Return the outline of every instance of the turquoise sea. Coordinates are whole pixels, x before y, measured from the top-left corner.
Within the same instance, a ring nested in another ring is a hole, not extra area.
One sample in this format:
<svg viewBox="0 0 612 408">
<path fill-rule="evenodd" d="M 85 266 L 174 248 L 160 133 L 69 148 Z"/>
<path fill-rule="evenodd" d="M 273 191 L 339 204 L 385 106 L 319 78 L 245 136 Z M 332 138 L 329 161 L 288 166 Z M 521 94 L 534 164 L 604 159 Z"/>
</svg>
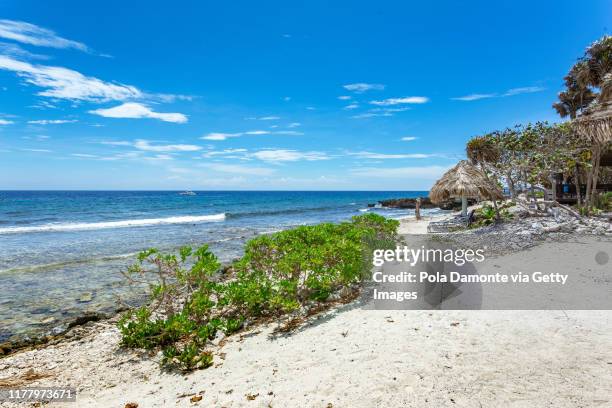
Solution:
<svg viewBox="0 0 612 408">
<path fill-rule="evenodd" d="M 175 191 L 0 191 L 0 342 L 22 336 L 61 331 L 67 322 L 86 311 L 113 312 L 120 303 L 117 297 L 134 302 L 139 298 L 133 296 L 121 273 L 135 258 L 136 252 L 151 247 L 172 250 L 184 245 L 200 245 L 207 242 L 222 261 L 227 262 L 241 255 L 244 242 L 251 237 L 299 225 L 341 221 L 370 210 L 394 219 L 412 215 L 413 211 L 367 207 L 381 199 L 424 196 L 427 192 L 414 191 L 396 192 L 240 192 L 232 191 L 198 192 L 194 195 L 181 195 Z"/>
</svg>

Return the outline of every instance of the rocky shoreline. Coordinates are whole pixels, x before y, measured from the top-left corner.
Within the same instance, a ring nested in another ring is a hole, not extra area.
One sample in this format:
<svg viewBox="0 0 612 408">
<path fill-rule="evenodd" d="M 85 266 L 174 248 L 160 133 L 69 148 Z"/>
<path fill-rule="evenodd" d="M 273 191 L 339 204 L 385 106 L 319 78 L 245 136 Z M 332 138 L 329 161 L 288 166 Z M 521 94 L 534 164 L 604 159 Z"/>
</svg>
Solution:
<svg viewBox="0 0 612 408">
<path fill-rule="evenodd" d="M 461 203 L 450 200 L 440 204 L 436 204 L 432 203 L 429 197 L 420 197 L 416 198 L 405 198 L 382 200 L 375 204 L 371 203 L 367 206 L 371 208 L 379 205 L 385 208 L 411 209 L 415 209 L 417 200 L 421 199 L 420 208 L 423 209 L 429 209 L 438 208 L 444 210 L 450 210 L 457 211 L 461 209 Z M 468 202 L 469 205 L 473 205 L 477 202 L 471 198 Z"/>
<path fill-rule="evenodd" d="M 469 229 L 448 233 L 436 234 L 442 238 L 463 245 L 467 243 L 474 247 L 487 247 L 489 254 L 500 255 L 523 250 L 544 242 L 568 240 L 575 236 L 598 236 L 608 240 L 612 235 L 612 223 L 605 218 L 589 217 L 577 217 L 565 210 L 561 209 L 555 214 L 550 213 L 537 216 L 529 215 L 520 207 L 516 206 L 509 209 L 514 218 L 501 223 L 474 229 Z"/>
</svg>

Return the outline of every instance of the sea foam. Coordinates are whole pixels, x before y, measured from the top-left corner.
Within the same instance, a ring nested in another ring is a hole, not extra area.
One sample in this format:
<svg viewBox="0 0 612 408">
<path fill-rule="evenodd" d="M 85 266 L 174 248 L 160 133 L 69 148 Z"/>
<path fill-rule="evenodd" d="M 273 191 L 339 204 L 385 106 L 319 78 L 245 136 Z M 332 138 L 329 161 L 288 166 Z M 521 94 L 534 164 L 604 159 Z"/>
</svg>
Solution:
<svg viewBox="0 0 612 408">
<path fill-rule="evenodd" d="M 37 232 L 54 232 L 103 229 L 148 226 L 166 224 L 181 224 L 225 221 L 225 213 L 196 216 L 178 216 L 163 218 L 141 219 L 135 219 L 115 221 L 83 223 L 48 224 L 35 226 L 19 227 L 10 227 L 0 228 L 0 234 L 32 233 Z"/>
</svg>

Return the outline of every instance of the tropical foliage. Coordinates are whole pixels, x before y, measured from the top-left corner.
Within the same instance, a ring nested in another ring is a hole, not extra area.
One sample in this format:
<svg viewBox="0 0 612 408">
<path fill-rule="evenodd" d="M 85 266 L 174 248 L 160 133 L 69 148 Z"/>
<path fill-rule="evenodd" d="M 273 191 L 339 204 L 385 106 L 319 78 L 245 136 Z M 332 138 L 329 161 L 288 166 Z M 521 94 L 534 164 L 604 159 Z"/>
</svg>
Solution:
<svg viewBox="0 0 612 408">
<path fill-rule="evenodd" d="M 515 198 L 517 189 L 528 190 L 535 196 L 534 187 L 551 187 L 551 174 L 560 173 L 566 178 L 572 176 L 578 186 L 586 181 L 587 186 L 585 205 L 587 214 L 594 203 L 599 170 L 599 162 L 601 154 L 610 148 L 609 141 L 610 135 L 602 141 L 583 137 L 575 130 L 574 121 L 587 114 L 596 105 L 600 106 L 612 103 L 612 37 L 605 36 L 587 48 L 583 57 L 572 67 L 564 78 L 565 90 L 559 93 L 558 101 L 552 106 L 562 118 L 567 117 L 573 121 L 551 125 L 545 122 L 530 123 L 473 137 L 467 144 L 466 153 L 469 160 L 480 167 L 487 175 L 508 186 L 511 196 Z M 582 205 L 581 197 L 578 193 L 578 206 Z M 586 172 L 586 180 L 582 179 Z"/>
<path fill-rule="evenodd" d="M 398 239 L 397 232 L 398 222 L 373 214 L 366 214 L 338 224 L 326 223 L 313 226 L 305 226 L 255 238 L 247 242 L 244 256 L 229 267 L 229 273 L 220 274 L 220 263 L 205 245 L 196 250 L 187 247 L 181 248 L 178 254 L 164 254 L 153 248 L 139 254 L 137 263 L 129 268 L 126 275 L 132 280 L 145 280 L 150 282 L 150 303 L 125 313 L 118 324 L 124 346 L 148 349 L 160 349 L 162 353 L 161 365 L 187 370 L 207 367 L 212 364 L 212 355 L 206 348 L 220 331 L 227 335 L 241 329 L 246 320 L 281 317 L 291 313 L 298 313 L 304 305 L 325 301 L 333 293 L 362 282 L 370 272 L 372 251 L 376 249 L 394 248 Z"/>
</svg>

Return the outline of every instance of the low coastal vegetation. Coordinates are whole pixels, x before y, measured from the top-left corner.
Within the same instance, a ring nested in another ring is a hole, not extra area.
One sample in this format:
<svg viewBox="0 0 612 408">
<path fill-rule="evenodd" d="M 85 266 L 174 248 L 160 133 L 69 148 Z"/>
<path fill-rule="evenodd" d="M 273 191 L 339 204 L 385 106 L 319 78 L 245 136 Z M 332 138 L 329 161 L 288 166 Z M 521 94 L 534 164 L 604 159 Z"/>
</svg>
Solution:
<svg viewBox="0 0 612 408">
<path fill-rule="evenodd" d="M 217 258 L 205 244 L 196 250 L 185 246 L 176 254 L 165 254 L 153 248 L 139 254 L 137 262 L 127 270 L 126 276 L 132 280 L 146 280 L 150 282 L 150 301 L 145 305 L 125 313 L 118 324 L 122 337 L 122 344 L 127 347 L 162 351 L 161 364 L 165 367 L 186 370 L 209 367 L 213 362 L 213 355 L 207 349 L 213 339 L 221 333 L 228 335 L 240 330 L 247 323 L 270 318 L 284 318 L 303 313 L 304 309 L 330 299 L 334 293 L 349 295 L 359 283 L 369 276 L 373 249 L 394 248 L 398 240 L 397 229 L 400 223 L 375 214 L 355 216 L 350 221 L 337 224 L 327 223 L 311 226 L 303 226 L 255 238 L 247 242 L 244 256 L 223 271 Z"/>
</svg>

